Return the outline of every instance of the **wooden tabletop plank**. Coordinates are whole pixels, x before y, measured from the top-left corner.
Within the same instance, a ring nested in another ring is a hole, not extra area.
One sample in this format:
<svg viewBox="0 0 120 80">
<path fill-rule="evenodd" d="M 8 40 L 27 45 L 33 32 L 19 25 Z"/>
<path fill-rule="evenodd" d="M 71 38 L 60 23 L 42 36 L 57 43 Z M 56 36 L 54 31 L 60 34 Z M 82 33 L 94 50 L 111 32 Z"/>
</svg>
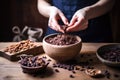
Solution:
<svg viewBox="0 0 120 80">
<path fill-rule="evenodd" d="M 22 72 L 22 70 L 19 64 L 17 63 L 19 62 L 12 62 L 2 57 L 0 57 L 0 80 L 74 80 L 72 79 L 79 80 L 120 80 L 120 69 L 112 68 L 105 65 L 98 60 L 95 53 L 98 48 L 103 45 L 108 44 L 110 43 L 83 43 L 83 45 L 82 49 L 80 53 L 80 55 L 77 56 L 76 59 L 78 62 L 83 60 L 83 61 L 91 59 L 94 61 L 91 62 L 91 65 L 95 66 L 93 67 L 101 70 L 104 71 L 106 70 L 109 71 L 111 75 L 109 79 L 105 77 L 99 78 L 93 78 L 87 75 L 86 75 L 84 71 L 81 71 L 75 70 L 76 72 L 75 74 L 71 73 L 73 72 L 62 68 L 53 68 L 53 66 L 54 60 L 51 61 L 47 68 L 45 73 L 34 75 L 30 75 Z M 14 43 L 9 42 L 11 43 L 6 43 L 2 42 L 4 43 L 0 43 L 0 49 L 2 49 Z M 41 56 L 47 56 L 47 57 L 47 59 L 51 59 L 47 55 L 43 53 L 43 54 L 38 55 Z M 75 76 L 74 78 L 70 78 L 70 76 L 71 74 Z M 114 75 L 117 75 L 115 74 L 119 75 L 119 78 L 114 77 Z M 55 69 L 58 69 L 59 71 L 60 72 L 55 72 Z M 83 54 L 84 56 L 85 57 L 81 58 L 81 54 Z"/>
</svg>

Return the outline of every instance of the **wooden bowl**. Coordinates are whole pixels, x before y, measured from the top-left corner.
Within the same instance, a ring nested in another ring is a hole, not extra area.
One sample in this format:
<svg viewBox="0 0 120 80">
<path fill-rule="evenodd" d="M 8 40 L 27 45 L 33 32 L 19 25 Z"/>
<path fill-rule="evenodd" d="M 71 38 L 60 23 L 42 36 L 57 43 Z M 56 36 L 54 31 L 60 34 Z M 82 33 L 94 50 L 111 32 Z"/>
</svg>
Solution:
<svg viewBox="0 0 120 80">
<path fill-rule="evenodd" d="M 50 37 L 58 35 L 57 33 L 55 34 L 51 34 L 47 36 L 46 35 L 43 39 L 43 48 L 46 54 L 57 61 L 61 61 L 59 62 L 63 61 L 61 62 L 66 61 L 67 61 L 74 58 L 75 56 L 79 54 L 82 46 L 82 42 L 80 37 L 75 35 L 73 36 L 79 41 L 73 44 L 67 45 L 57 45 L 51 44 L 47 42 L 46 41 L 47 38 Z"/>
<path fill-rule="evenodd" d="M 47 66 L 47 64 L 45 65 L 41 67 L 42 66 L 34 67 L 29 67 L 21 65 L 21 67 L 24 73 L 34 74 L 35 73 L 40 73 L 44 72 Z"/>
<path fill-rule="evenodd" d="M 111 49 L 119 49 L 119 53 L 117 54 L 120 54 L 120 44 L 108 44 L 110 45 L 106 45 L 102 46 L 98 49 L 96 54 L 99 60 L 103 63 L 109 66 L 116 67 L 120 67 L 120 62 L 113 61 L 103 58 L 104 54 L 107 53 L 108 55 L 112 53 L 109 52 Z M 112 54 L 111 56 L 107 56 L 110 58 L 111 57 L 112 59 Z M 117 50 L 115 50 L 115 51 L 116 51 Z M 114 52 L 114 51 L 113 50 L 113 52 Z"/>
<path fill-rule="evenodd" d="M 34 58 L 34 60 L 32 58 L 31 59 L 30 58 L 28 59 L 28 58 L 24 58 L 19 61 L 20 65 L 21 66 L 22 70 L 24 73 L 34 74 L 34 73 L 41 73 L 44 72 L 49 63 L 48 61 L 42 58 L 40 58 L 42 60 L 40 61 L 41 63 L 40 63 L 41 65 L 39 65 L 36 63 L 36 61 L 38 57 L 37 58 Z M 37 66 L 28 66 L 30 63 L 31 65 L 37 64 Z M 28 60 L 32 60 L 29 62 Z M 33 62 L 34 61 L 34 62 Z M 42 61 L 42 62 L 41 61 Z M 30 62 L 31 62 L 31 63 Z"/>
</svg>

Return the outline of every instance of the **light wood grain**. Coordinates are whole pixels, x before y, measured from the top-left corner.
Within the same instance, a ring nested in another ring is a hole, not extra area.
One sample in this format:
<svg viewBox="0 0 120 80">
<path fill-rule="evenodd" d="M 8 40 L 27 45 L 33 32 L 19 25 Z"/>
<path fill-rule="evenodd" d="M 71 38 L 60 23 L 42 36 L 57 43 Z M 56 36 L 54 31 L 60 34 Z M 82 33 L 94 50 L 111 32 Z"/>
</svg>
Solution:
<svg viewBox="0 0 120 80">
<path fill-rule="evenodd" d="M 34 45 L 36 45 L 36 47 L 32 48 L 22 51 L 15 53 L 11 53 L 3 51 L 7 48 L 5 47 L 10 47 L 11 45 L 15 45 L 18 43 L 13 42 L 15 43 L 6 43 L 8 44 L 1 43 L 0 52 L 0 56 L 1 56 L 11 61 L 18 61 L 20 58 L 18 56 L 23 54 L 36 55 L 37 55 L 44 52 L 43 49 L 42 45 L 43 44 L 39 43 L 34 42 Z M 2 45 L 3 44 L 5 45 Z M 1 49 L 1 47 L 2 47 L 2 48 Z"/>
<path fill-rule="evenodd" d="M 85 74 L 84 71 L 80 71 L 76 70 L 76 74 L 73 74 L 72 72 L 65 69 L 60 68 L 56 68 L 61 72 L 55 72 L 55 68 L 52 67 L 52 66 L 55 61 L 53 59 L 50 63 L 47 68 L 45 73 L 35 75 L 31 75 L 23 73 L 21 68 L 19 64 L 17 63 L 19 62 L 12 62 L 2 57 L 0 57 L 0 80 L 74 80 L 72 79 L 77 80 L 120 80 L 120 75 L 119 78 L 115 78 L 113 75 L 115 74 L 119 74 L 120 72 L 120 70 L 118 69 L 112 68 L 105 65 L 98 60 L 95 53 L 96 53 L 96 50 L 101 46 L 106 44 L 110 44 L 108 43 L 83 43 L 83 45 L 82 49 L 80 53 L 80 55 L 83 54 L 86 56 L 84 58 L 80 58 L 79 54 L 76 58 L 76 59 L 78 62 L 83 60 L 84 61 L 89 59 L 93 59 L 93 62 L 90 64 L 94 65 L 95 68 L 99 69 L 105 71 L 103 70 L 108 70 L 111 74 L 112 76 L 111 77 L 110 79 L 105 78 L 107 77 L 99 78 L 93 78 Z M 0 49 L 1 49 L 13 43 L 0 43 Z M 50 58 L 45 54 L 44 53 L 40 55 L 38 55 L 42 57 L 43 56 L 47 56 L 47 60 L 48 59 Z M 72 74 L 76 77 L 74 78 L 69 78 L 70 74 Z M 89 57 L 88 55 L 89 53 Z"/>
</svg>

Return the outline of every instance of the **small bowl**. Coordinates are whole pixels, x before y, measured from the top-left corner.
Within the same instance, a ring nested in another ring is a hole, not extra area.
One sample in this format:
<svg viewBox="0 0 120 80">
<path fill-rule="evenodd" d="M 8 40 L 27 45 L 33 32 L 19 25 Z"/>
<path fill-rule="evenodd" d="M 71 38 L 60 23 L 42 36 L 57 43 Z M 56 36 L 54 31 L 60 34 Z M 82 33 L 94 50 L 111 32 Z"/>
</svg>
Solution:
<svg viewBox="0 0 120 80">
<path fill-rule="evenodd" d="M 50 37 L 52 37 L 58 35 L 56 32 L 55 34 L 51 34 L 47 36 L 46 35 L 43 39 L 43 48 L 46 54 L 55 60 L 61 62 L 67 61 L 74 58 L 75 56 L 79 54 L 82 46 L 82 42 L 80 37 L 75 35 L 73 36 L 79 41 L 73 44 L 65 45 L 56 45 L 46 42 L 46 39 Z"/>
<path fill-rule="evenodd" d="M 35 73 L 40 73 L 44 72 L 47 66 L 47 65 L 40 67 L 42 66 L 34 67 L 29 67 L 21 65 L 21 67 L 24 73 L 34 74 Z"/>
<path fill-rule="evenodd" d="M 40 73 L 44 72 L 46 68 L 49 63 L 47 62 L 48 61 L 41 58 L 42 60 L 43 62 L 44 60 L 44 65 L 40 66 L 34 66 L 36 67 L 32 66 L 26 66 L 21 63 L 26 63 L 21 61 L 23 60 L 24 61 L 23 59 L 19 61 L 21 67 L 24 73 L 34 74 L 35 73 Z M 33 65 L 35 63 L 34 61 Z"/>
<path fill-rule="evenodd" d="M 99 48 L 98 49 L 96 53 L 97 56 L 100 61 L 105 64 L 109 66 L 116 67 L 120 67 L 120 62 L 114 61 L 109 60 L 102 57 L 105 55 L 106 52 L 108 56 L 110 54 L 109 51 L 111 51 L 113 49 L 120 49 L 120 44 L 109 44 L 107 45 L 102 46 Z M 109 57 L 111 57 L 110 55 Z M 120 54 L 120 53 L 119 52 L 119 54 Z"/>
</svg>

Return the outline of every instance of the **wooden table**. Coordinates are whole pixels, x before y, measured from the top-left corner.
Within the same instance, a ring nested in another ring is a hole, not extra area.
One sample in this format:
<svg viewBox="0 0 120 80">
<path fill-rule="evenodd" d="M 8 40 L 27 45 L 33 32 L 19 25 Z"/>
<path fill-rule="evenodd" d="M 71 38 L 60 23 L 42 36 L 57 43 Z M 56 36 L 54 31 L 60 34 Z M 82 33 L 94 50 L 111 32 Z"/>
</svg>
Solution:
<svg viewBox="0 0 120 80">
<path fill-rule="evenodd" d="M 82 58 L 79 57 L 81 56 L 77 56 L 76 59 L 78 62 L 84 60 L 82 61 L 87 60 L 93 59 L 92 60 L 94 61 L 90 62 L 92 63 L 90 64 L 94 66 L 94 68 L 102 70 L 103 72 L 107 70 L 108 71 L 109 71 L 111 75 L 109 79 L 105 77 L 99 78 L 94 78 L 87 75 L 86 75 L 84 71 L 75 70 L 76 73 L 72 73 L 73 72 L 62 68 L 53 68 L 53 65 L 54 61 L 52 60 L 48 66 L 45 73 L 40 74 L 36 75 L 32 75 L 24 73 L 23 73 L 21 68 L 19 64 L 17 63 L 19 62 L 12 62 L 2 57 L 0 57 L 0 80 L 74 80 L 72 79 L 77 80 L 120 80 L 120 69 L 118 69 L 110 67 L 107 66 L 102 63 L 97 59 L 96 54 L 95 54 L 97 49 L 101 46 L 107 44 L 111 44 L 109 43 L 83 43 L 83 45 L 82 49 L 80 53 L 80 55 L 82 54 L 85 56 Z M 11 42 L 3 43 L 1 41 L 0 45 L 0 49 L 6 48 L 5 47 L 10 45 L 14 43 Z M 73 75 L 74 75 L 74 78 L 70 78 L 71 73 Z M 41 56 L 47 56 L 44 53 L 42 54 L 39 55 Z M 55 69 L 58 69 L 59 71 L 60 72 L 56 72 Z M 116 77 L 114 76 L 119 75 Z M 47 57 L 49 58 L 48 55 Z"/>
</svg>

